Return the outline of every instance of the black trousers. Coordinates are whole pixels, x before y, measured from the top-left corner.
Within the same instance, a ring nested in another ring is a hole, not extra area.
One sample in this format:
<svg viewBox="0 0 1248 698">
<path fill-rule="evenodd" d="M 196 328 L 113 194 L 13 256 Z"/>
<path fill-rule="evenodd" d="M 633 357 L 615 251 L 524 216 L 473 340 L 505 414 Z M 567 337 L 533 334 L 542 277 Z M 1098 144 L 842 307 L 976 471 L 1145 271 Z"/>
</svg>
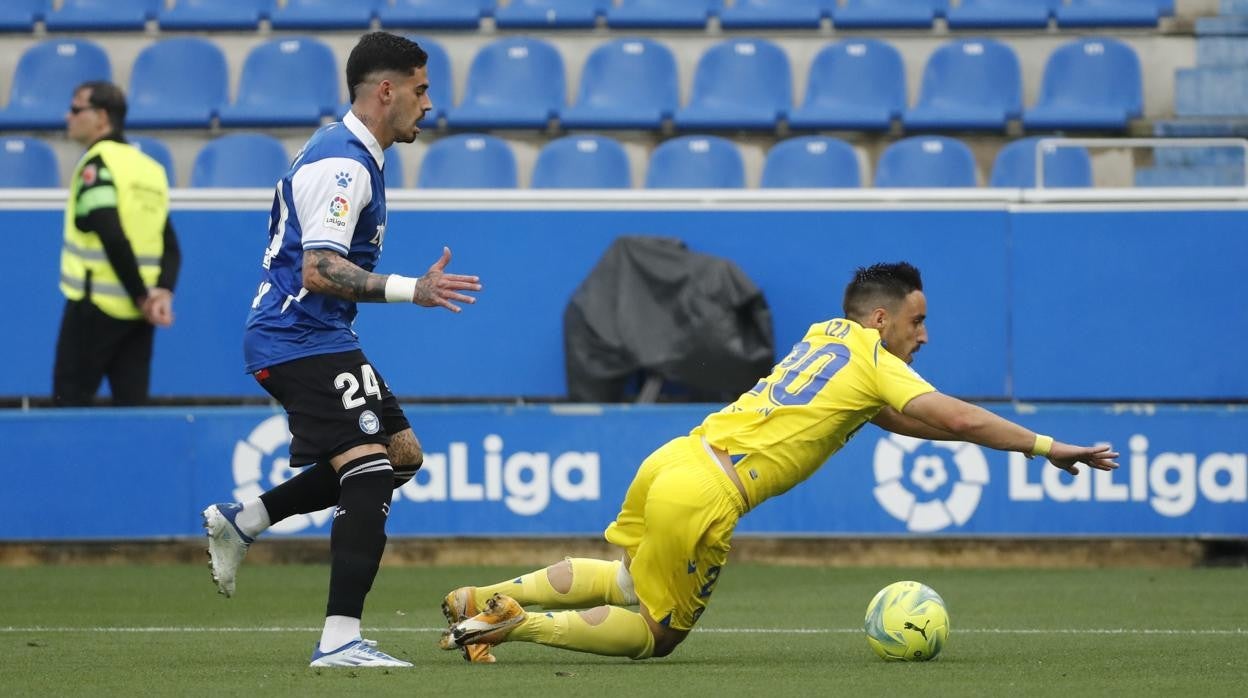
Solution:
<svg viewBox="0 0 1248 698">
<path fill-rule="evenodd" d="M 87 299 L 66 302 L 58 338 L 53 378 L 53 403 L 57 406 L 86 406 L 92 403 L 104 377 L 108 378 L 114 404 L 120 406 L 143 405 L 148 399 L 150 368 L 155 328 L 144 320 L 119 320 L 105 314 Z"/>
</svg>

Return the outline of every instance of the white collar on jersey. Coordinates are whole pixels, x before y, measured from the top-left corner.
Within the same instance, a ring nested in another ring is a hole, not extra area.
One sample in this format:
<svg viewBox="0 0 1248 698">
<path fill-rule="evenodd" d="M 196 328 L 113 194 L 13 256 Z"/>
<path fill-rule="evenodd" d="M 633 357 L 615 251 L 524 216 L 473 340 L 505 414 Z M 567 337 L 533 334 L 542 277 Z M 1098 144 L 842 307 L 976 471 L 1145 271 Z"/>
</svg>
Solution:
<svg viewBox="0 0 1248 698">
<path fill-rule="evenodd" d="M 344 124 L 367 148 L 380 168 L 384 166 L 385 155 L 379 143 L 372 133 L 352 111 L 348 110 L 343 119 Z"/>
</svg>

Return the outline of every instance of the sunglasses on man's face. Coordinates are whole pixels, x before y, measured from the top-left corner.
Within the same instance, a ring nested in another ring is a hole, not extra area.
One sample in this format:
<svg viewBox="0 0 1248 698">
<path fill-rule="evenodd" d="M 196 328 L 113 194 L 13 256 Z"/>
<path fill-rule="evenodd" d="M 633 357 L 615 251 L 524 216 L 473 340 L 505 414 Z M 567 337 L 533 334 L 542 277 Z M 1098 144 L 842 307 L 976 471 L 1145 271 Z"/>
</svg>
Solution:
<svg viewBox="0 0 1248 698">
<path fill-rule="evenodd" d="M 78 106 L 80 105 L 71 105 L 69 108 L 70 113 L 76 115 L 84 111 L 91 110 L 95 110 L 100 108 L 92 105 Z"/>
</svg>

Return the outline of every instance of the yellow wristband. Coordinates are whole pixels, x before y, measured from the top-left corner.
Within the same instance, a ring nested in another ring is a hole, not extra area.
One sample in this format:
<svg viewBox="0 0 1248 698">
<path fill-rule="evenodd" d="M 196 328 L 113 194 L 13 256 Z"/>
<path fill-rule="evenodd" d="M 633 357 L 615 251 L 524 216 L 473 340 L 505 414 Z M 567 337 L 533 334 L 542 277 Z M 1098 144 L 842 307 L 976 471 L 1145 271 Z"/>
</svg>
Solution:
<svg viewBox="0 0 1248 698">
<path fill-rule="evenodd" d="M 1050 453 L 1054 440 L 1051 436 L 1037 434 L 1031 453 L 1032 456 L 1046 456 Z"/>
</svg>

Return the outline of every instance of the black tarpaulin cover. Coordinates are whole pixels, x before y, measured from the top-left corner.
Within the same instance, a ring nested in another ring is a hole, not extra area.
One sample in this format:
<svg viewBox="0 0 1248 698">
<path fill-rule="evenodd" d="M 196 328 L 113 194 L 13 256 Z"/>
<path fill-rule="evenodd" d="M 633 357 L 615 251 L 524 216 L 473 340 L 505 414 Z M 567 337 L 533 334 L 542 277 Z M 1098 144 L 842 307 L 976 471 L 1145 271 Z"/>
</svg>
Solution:
<svg viewBox="0 0 1248 698">
<path fill-rule="evenodd" d="M 689 251 L 680 240 L 665 237 L 621 236 L 610 247 L 571 298 L 564 315 L 564 340 L 569 398 L 574 401 L 593 402 L 621 401 L 629 381 L 638 375 L 655 376 L 684 385 L 692 400 L 727 401 L 752 387 L 774 365 L 774 343 L 771 314 L 760 289 L 732 261 Z"/>
</svg>

